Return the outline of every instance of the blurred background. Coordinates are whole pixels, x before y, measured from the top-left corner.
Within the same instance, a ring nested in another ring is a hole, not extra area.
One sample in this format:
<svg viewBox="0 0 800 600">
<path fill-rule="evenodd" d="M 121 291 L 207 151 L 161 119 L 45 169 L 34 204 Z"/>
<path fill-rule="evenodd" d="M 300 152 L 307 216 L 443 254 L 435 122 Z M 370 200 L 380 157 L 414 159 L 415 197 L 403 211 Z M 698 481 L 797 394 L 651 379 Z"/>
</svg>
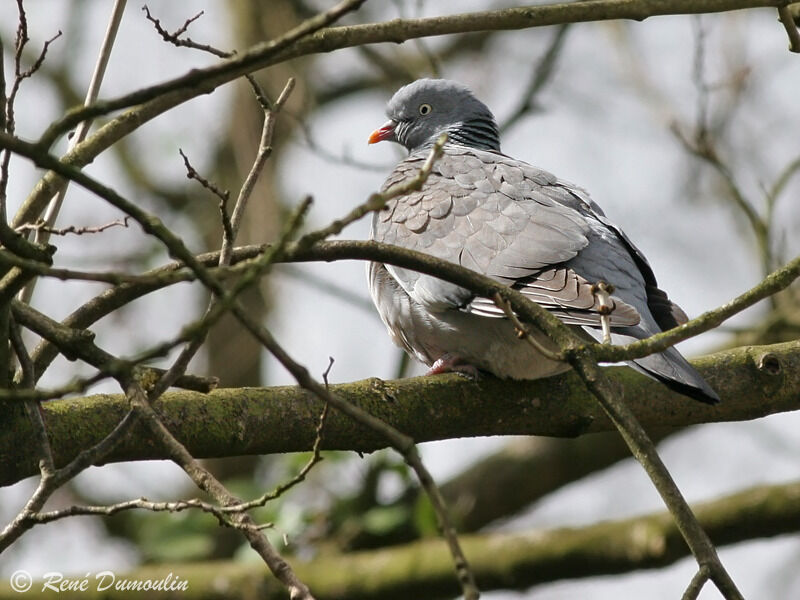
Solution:
<svg viewBox="0 0 800 600">
<path fill-rule="evenodd" d="M 305 228 L 317 228 L 342 215 L 377 189 L 403 153 L 398 146 L 365 144 L 369 133 L 385 121 L 384 105 L 398 87 L 421 76 L 440 76 L 465 82 L 493 110 L 503 130 L 503 151 L 583 186 L 647 256 L 663 288 L 691 317 L 716 307 L 749 288 L 800 251 L 800 57 L 791 54 L 774 10 L 750 10 L 698 17 L 657 17 L 641 23 L 616 22 L 453 36 L 348 49 L 280 64 L 256 75 L 273 99 L 292 75 L 299 82 L 278 122 L 272 155 L 251 202 L 239 244 L 274 241 L 285 217 L 306 194 L 315 198 Z M 571 440 L 484 438 L 421 444 L 423 459 L 453 499 L 470 492 L 466 483 L 531 489 L 514 507 L 488 506 L 481 516 L 460 515 L 466 530 L 523 530 L 581 525 L 659 510 L 663 507 L 649 480 L 611 434 Z M 235 193 L 252 163 L 260 133 L 261 113 L 249 87 L 241 80 L 160 116 L 99 157 L 86 171 L 164 219 L 197 252 L 218 248 L 221 237 L 216 199 L 185 176 L 180 147 L 203 175 Z M 331 382 L 422 374 L 393 346 L 369 300 L 363 263 L 280 265 L 246 300 L 293 356 L 320 378 L 332 356 Z M 376 547 L 436 534 L 428 513 L 420 507 L 414 477 L 394 453 L 378 452 L 368 456 L 329 452 L 303 485 L 259 511 L 259 520 L 274 522 L 277 545 L 286 534 L 297 554 Z M 142 564 L 213 559 L 258 560 L 241 536 L 190 510 L 176 515 L 129 512 L 109 519 L 77 518 L 33 529 L 0 557 L 0 578 L 22 568 L 32 572 L 128 571 Z M 661 455 L 689 501 L 707 500 L 751 486 L 800 479 L 800 415 L 782 414 L 752 422 L 707 425 L 664 436 Z M 35 140 L 51 120 L 83 100 L 110 12 L 110 3 L 26 1 L 30 42 L 25 60 L 33 62 L 43 42 L 61 29 L 39 73 L 22 85 L 17 106 L 17 133 Z M 241 49 L 282 33 L 326 6 L 325 2 L 239 0 L 235 2 L 151 2 L 149 9 L 171 31 L 202 10 L 188 31 L 191 39 L 227 50 Z M 100 97 L 113 97 L 217 62 L 214 56 L 164 43 L 137 4 L 127 6 Z M 185 323 L 201 315 L 207 299 L 196 286 L 179 285 L 137 301 L 94 326 L 100 346 L 127 356 L 176 334 Z M 194 497 L 194 489 L 178 468 L 164 461 L 90 468 L 54 497 L 52 504 L 107 503 L 144 495 L 153 500 Z M 800 538 L 794 535 L 721 548 L 721 557 L 747 597 L 800 598 Z M 291 384 L 292 377 L 232 320 L 219 324 L 190 371 L 216 375 L 225 387 Z M 486 593 L 485 598 L 678 598 L 696 569 L 692 559 L 661 570 L 542 585 L 531 591 Z M 686 356 L 728 347 L 796 339 L 800 330 L 800 294 L 796 286 L 679 347 Z M 90 236 L 58 238 L 57 265 L 87 269 L 116 267 L 136 272 L 168 261 L 160 247 L 133 227 Z M 304 454 L 206 461 L 238 495 L 255 496 L 292 476 L 308 458 Z M 509 7 L 512 2 L 399 0 L 368 3 L 343 24 Z M 33 305 L 58 319 L 103 290 L 103 286 L 42 280 L 36 288 Z M 58 225 L 95 226 L 121 217 L 105 203 L 72 185 Z M 12 158 L 9 211 L 12 215 L 40 176 L 29 163 Z M 7 78 L 12 73 L 17 7 L 6 1 L 0 5 L 0 27 Z M 36 486 L 35 478 L 0 490 L 0 520 L 10 521 Z M 55 387 L 88 370 L 60 359 L 40 382 Z M 512 458 L 524 474 L 509 482 L 488 478 Z M 367 219 L 346 228 L 342 238 L 366 239 Z M 559 473 L 552 485 L 532 486 L 544 473 Z M 114 385 L 102 384 L 93 391 L 118 392 Z M 708 585 L 701 598 L 719 597 Z"/>
</svg>

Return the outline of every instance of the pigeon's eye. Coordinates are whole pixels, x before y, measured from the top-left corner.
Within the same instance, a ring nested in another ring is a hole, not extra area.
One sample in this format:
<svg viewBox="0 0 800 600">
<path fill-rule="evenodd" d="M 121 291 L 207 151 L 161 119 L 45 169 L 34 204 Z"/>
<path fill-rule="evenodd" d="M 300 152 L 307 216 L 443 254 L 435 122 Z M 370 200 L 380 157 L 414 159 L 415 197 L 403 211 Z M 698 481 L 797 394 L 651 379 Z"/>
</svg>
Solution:
<svg viewBox="0 0 800 600">
<path fill-rule="evenodd" d="M 419 106 L 419 114 L 424 116 L 432 112 L 432 110 L 433 110 L 431 105 L 426 103 L 424 103 Z"/>
</svg>

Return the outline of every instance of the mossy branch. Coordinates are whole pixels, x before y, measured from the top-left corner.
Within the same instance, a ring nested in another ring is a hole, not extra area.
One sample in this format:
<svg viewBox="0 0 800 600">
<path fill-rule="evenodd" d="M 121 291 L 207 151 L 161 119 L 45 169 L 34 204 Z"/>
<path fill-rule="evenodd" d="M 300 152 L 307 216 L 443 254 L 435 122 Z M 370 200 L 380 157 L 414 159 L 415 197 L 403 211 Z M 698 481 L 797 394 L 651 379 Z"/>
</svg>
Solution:
<svg viewBox="0 0 800 600">
<path fill-rule="evenodd" d="M 552 581 L 631 572 L 635 570 L 664 567 L 686 556 L 687 549 L 668 513 L 660 512 L 638 517 L 595 524 L 584 527 L 460 536 L 483 590 L 524 589 Z M 297 574 L 323 597 L 330 600 L 387 600 L 454 597 L 459 591 L 454 579 L 449 555 L 439 540 L 431 539 L 400 546 L 356 553 L 327 555 L 296 565 Z M 800 527 L 800 483 L 756 487 L 693 507 L 703 527 L 719 546 L 797 532 Z M 159 580 L 172 573 L 172 580 L 188 580 L 188 590 L 179 592 L 181 599 L 206 598 L 212 589 L 215 598 L 276 600 L 285 598 L 285 590 L 258 565 L 235 562 L 161 565 L 115 575 L 118 579 Z M 15 600 L 20 597 L 4 581 L 0 583 L 0 600 Z M 131 592 L 110 589 L 102 594 L 102 598 L 127 600 Z M 176 597 L 175 593 L 151 591 L 147 597 L 156 600 Z M 80 593 L 81 598 L 101 597 L 92 589 L 97 583 L 92 580 L 89 591 Z M 55 591 L 40 595 L 41 598 L 57 597 Z"/>
<path fill-rule="evenodd" d="M 611 424 L 574 372 L 531 382 L 503 381 L 487 376 L 475 383 L 454 375 L 415 378 L 397 381 L 368 380 L 329 386 L 332 392 L 402 431 L 418 442 L 469 436 L 530 434 L 566 437 L 613 429 Z M 749 420 L 770 414 L 800 409 L 800 341 L 769 346 L 737 348 L 694 360 L 695 366 L 719 392 L 724 402 L 712 408 L 671 392 L 661 384 L 624 367 L 607 368 L 608 376 L 625 391 L 625 399 L 645 427 L 677 427 L 700 423 Z M 295 386 L 263 388 L 221 389 L 208 394 L 192 392 L 168 392 L 156 405 L 176 437 L 198 458 L 303 451 L 312 449 L 319 412 L 319 400 Z M 94 445 L 124 417 L 128 407 L 123 395 L 98 395 L 43 404 L 43 408 L 56 464 L 64 464 L 84 448 Z M 18 423 L 9 423 L 0 433 L 0 484 L 7 485 L 39 472 L 29 448 L 33 445 L 31 425 L 20 415 Z M 387 447 L 386 439 L 335 411 L 327 422 L 323 449 L 366 451 Z M 132 435 L 106 459 L 110 462 L 166 458 L 142 435 Z"/>
</svg>

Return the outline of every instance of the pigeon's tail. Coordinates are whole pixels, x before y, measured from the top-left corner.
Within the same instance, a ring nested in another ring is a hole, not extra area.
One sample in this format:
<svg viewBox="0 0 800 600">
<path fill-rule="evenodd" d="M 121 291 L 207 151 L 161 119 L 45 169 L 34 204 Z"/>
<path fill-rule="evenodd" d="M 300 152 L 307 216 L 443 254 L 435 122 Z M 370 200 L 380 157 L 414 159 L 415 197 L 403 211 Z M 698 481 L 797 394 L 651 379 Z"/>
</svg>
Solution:
<svg viewBox="0 0 800 600">
<path fill-rule="evenodd" d="M 704 403 L 715 405 L 721 400 L 717 394 L 696 370 L 673 346 L 664 351 L 627 362 L 630 367 L 661 382 L 674 391 Z M 626 335 L 620 332 L 626 330 L 621 328 L 612 332 L 612 343 L 623 345 L 646 337 L 645 333 L 636 328 L 625 328 L 633 335 Z M 585 331 L 598 340 L 602 339 L 602 333 L 596 329 L 584 327 Z"/>
<path fill-rule="evenodd" d="M 687 360 L 675 348 L 669 348 L 663 352 L 651 355 L 640 359 L 636 359 L 627 363 L 635 369 L 660 381 L 674 391 L 692 398 L 698 401 L 709 404 L 716 404 L 721 401 L 717 394 Z"/>
</svg>

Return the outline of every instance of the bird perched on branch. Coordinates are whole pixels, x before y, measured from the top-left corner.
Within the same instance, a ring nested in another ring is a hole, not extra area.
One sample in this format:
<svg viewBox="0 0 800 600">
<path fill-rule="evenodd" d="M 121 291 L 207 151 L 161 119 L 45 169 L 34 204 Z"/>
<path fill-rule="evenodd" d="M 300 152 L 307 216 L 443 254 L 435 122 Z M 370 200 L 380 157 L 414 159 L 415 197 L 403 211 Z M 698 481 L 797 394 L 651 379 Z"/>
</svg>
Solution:
<svg viewBox="0 0 800 600">
<path fill-rule="evenodd" d="M 446 133 L 449 139 L 421 189 L 390 199 L 385 209 L 373 214 L 371 239 L 427 253 L 479 272 L 516 289 L 563 321 L 598 340 L 603 338 L 603 327 L 613 343 L 626 343 L 647 337 L 686 321 L 686 314 L 660 290 L 648 261 L 621 230 L 611 222 L 583 189 L 501 152 L 498 127 L 491 111 L 462 84 L 440 79 L 420 79 L 398 90 L 387 105 L 388 122 L 372 133 L 368 142 L 395 141 L 408 149 L 410 155 L 398 164 L 382 188 L 416 177 L 439 135 Z M 490 300 L 437 278 L 375 261 L 367 265 L 370 294 L 394 342 L 431 368 L 429 374 L 451 371 L 476 373 L 479 368 L 502 378 L 531 379 L 553 375 L 569 368 L 566 363 L 546 358 L 536 346 L 557 350 L 553 342 L 540 333 L 531 332 L 536 344 L 518 338 L 507 312 Z M 628 362 L 631 367 L 658 380 L 677 392 L 707 403 L 717 403 L 720 398 L 675 348 Z M 608 285 L 611 294 L 597 293 L 600 283 Z"/>
</svg>

